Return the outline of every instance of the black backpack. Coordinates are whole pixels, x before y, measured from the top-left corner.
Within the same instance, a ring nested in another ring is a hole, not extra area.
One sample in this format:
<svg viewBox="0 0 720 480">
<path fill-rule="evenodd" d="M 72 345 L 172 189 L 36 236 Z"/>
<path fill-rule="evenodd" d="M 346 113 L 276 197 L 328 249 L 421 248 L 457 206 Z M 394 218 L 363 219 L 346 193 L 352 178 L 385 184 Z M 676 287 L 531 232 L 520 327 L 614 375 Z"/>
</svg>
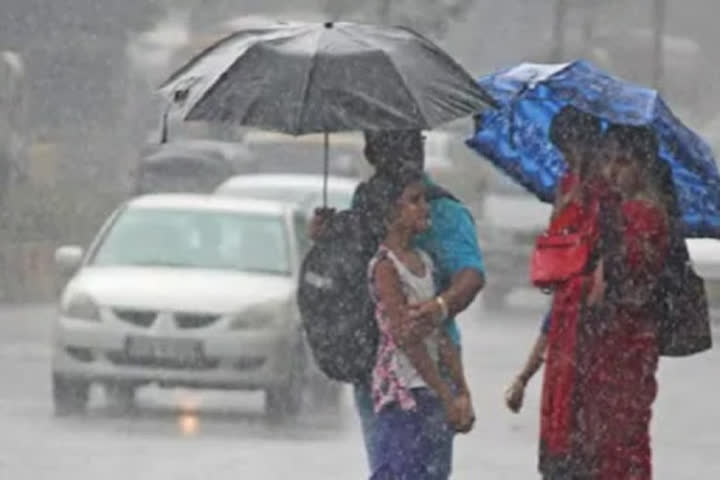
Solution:
<svg viewBox="0 0 720 480">
<path fill-rule="evenodd" d="M 340 212 L 332 217 L 322 237 L 317 240 L 306 256 L 301 267 L 298 292 L 298 303 L 304 329 L 316 363 L 322 372 L 331 379 L 348 383 L 363 383 L 370 378 L 375 361 L 379 335 L 374 313 L 375 306 L 369 295 L 367 272 L 369 263 L 378 248 L 380 229 L 374 219 L 368 217 L 363 198 L 369 189 L 366 184 L 361 184 L 357 193 L 354 209 Z M 440 187 L 432 186 L 427 189 L 428 202 L 443 197 L 458 200 Z"/>
<path fill-rule="evenodd" d="M 374 306 L 368 293 L 367 271 L 368 265 L 378 246 L 361 212 L 348 210 L 336 214 L 330 221 L 326 233 L 314 245 L 304 259 L 300 275 L 300 283 L 298 291 L 298 303 L 305 332 L 316 362 L 321 371 L 330 378 L 341 382 L 358 383 L 367 380 L 373 368 L 379 335 L 373 312 Z"/>
</svg>

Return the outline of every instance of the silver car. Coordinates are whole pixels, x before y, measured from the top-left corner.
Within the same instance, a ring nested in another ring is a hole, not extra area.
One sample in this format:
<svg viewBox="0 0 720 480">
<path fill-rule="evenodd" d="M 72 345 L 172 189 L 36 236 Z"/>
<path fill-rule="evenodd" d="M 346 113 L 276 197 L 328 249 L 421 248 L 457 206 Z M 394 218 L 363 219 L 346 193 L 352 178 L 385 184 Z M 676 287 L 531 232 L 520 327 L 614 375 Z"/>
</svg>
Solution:
<svg viewBox="0 0 720 480">
<path fill-rule="evenodd" d="M 720 241 L 715 239 L 704 238 L 700 239 L 687 239 L 686 242 L 692 262 L 698 274 L 704 278 L 710 306 L 712 319 L 716 325 L 720 325 Z"/>
<path fill-rule="evenodd" d="M 215 193 L 220 195 L 275 200 L 297 204 L 309 212 L 312 208 L 322 206 L 324 180 L 322 175 L 302 174 L 271 174 L 258 174 L 238 175 L 227 180 L 216 188 Z M 361 180 L 353 178 L 334 176 L 329 176 L 327 182 L 327 202 L 329 207 L 340 209 L 350 208 L 354 191 Z"/>
<path fill-rule="evenodd" d="M 308 384 L 323 391 L 325 400 L 340 389 L 323 378 L 313 364 L 305 343 L 295 298 L 298 272 L 302 255 L 308 246 L 305 216 L 294 207 L 276 202 L 197 195 L 162 195 L 139 197 L 120 207 L 108 220 L 86 253 L 79 247 L 61 247 L 55 255 L 60 268 L 73 275 L 62 293 L 53 337 L 52 386 L 55 409 L 60 414 L 84 410 L 91 382 L 102 383 L 113 401 L 131 406 L 136 388 L 152 383 L 165 387 L 184 386 L 188 387 L 257 390 L 266 391 L 266 410 L 272 414 L 296 414 L 301 407 L 303 391 Z"/>
</svg>

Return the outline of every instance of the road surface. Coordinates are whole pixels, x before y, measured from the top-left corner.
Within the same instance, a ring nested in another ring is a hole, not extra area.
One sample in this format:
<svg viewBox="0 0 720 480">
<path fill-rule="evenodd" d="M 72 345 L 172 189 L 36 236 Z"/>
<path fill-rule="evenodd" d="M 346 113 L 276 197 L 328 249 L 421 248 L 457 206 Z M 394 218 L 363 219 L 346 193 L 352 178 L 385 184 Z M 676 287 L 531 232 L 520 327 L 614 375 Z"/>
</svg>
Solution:
<svg viewBox="0 0 720 480">
<path fill-rule="evenodd" d="M 125 480 L 287 479 L 338 480 L 367 478 L 359 429 L 348 394 L 341 418 L 314 413 L 291 425 L 274 425 L 263 417 L 261 395 L 253 394 L 146 389 L 139 395 L 139 412 L 123 417 L 104 404 L 101 390 L 94 392 L 90 411 L 86 417 L 57 419 L 51 413 L 49 382 L 49 338 L 53 308 L 45 306 L 0 309 L 0 479 L 17 480 Z M 535 472 L 539 376 L 531 386 L 524 411 L 519 416 L 508 413 L 501 404 L 503 388 L 523 359 L 537 329 L 542 311 L 537 302 L 532 307 L 503 314 L 486 314 L 478 304 L 463 319 L 465 361 L 474 392 L 478 420 L 473 434 L 456 439 L 455 479 L 513 480 L 538 478 Z M 720 478 L 720 386 L 718 378 L 720 354 L 716 351 L 696 358 L 661 362 L 660 395 L 656 404 L 653 429 L 656 480 L 704 480 Z M 527 307 L 531 302 L 520 298 L 519 303 Z"/>
</svg>

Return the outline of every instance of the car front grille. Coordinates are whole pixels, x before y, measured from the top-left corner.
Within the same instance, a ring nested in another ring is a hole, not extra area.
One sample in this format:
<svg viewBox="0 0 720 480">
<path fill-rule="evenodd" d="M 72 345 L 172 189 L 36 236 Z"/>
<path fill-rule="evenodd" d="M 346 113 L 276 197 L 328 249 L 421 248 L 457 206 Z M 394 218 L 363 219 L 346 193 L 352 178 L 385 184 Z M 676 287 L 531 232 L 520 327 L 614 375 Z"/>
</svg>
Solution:
<svg viewBox="0 0 720 480">
<path fill-rule="evenodd" d="M 148 328 L 151 326 L 157 317 L 157 312 L 144 310 L 122 309 L 115 308 L 113 311 L 116 317 L 123 321 L 139 327 Z"/>
<path fill-rule="evenodd" d="M 174 316 L 177 327 L 183 329 L 194 329 L 208 327 L 217 321 L 220 317 L 219 315 L 211 314 L 181 313 L 175 313 Z"/>
<path fill-rule="evenodd" d="M 218 368 L 220 360 L 211 358 L 195 359 L 191 361 L 178 359 L 156 358 L 141 358 L 131 357 L 123 352 L 110 352 L 105 355 L 109 361 L 116 365 L 149 368 L 159 368 L 181 370 L 210 370 Z"/>
</svg>

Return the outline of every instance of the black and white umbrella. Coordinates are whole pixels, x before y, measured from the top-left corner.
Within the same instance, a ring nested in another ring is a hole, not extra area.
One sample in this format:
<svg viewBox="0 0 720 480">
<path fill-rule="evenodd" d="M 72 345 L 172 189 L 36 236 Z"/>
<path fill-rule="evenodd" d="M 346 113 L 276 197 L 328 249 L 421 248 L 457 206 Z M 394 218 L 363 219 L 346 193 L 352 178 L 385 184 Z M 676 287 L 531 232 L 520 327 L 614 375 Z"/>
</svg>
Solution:
<svg viewBox="0 0 720 480">
<path fill-rule="evenodd" d="M 184 120 L 218 122 L 268 129 L 295 135 L 326 133 L 326 170 L 327 166 L 327 133 L 354 130 L 425 130 L 461 117 L 477 114 L 493 101 L 464 69 L 439 47 L 424 37 L 406 28 L 344 23 L 300 23 L 278 25 L 240 31 L 221 40 L 198 55 L 168 79 L 159 90 L 172 102 L 172 107 Z"/>
</svg>

